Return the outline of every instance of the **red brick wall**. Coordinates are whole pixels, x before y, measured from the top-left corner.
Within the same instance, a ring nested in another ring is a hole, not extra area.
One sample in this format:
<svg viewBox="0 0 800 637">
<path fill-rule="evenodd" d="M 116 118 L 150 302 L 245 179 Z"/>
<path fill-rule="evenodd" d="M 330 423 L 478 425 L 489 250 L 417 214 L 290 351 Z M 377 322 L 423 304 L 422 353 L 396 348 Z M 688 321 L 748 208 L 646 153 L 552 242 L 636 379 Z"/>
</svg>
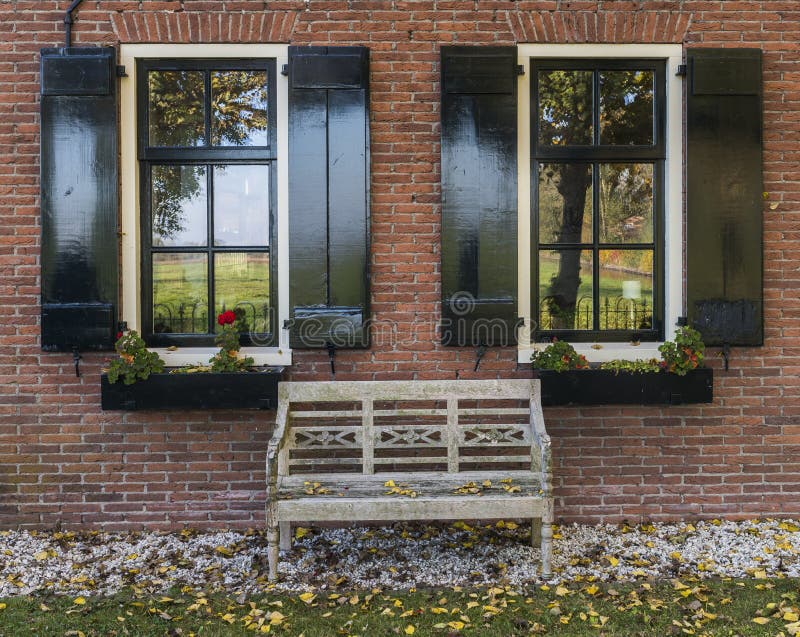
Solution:
<svg viewBox="0 0 800 637">
<path fill-rule="evenodd" d="M 517 366 L 514 348 L 490 350 L 474 375 L 474 350 L 441 348 L 433 329 L 439 314 L 439 47 L 443 44 L 539 42 L 682 42 L 688 45 L 760 46 L 765 52 L 765 189 L 776 208 L 765 204 L 765 347 L 733 350 L 730 372 L 723 372 L 715 350 L 708 353 L 715 370 L 715 403 L 693 407 L 549 409 L 545 414 L 555 442 L 557 517 L 585 521 L 800 514 L 800 301 L 800 55 L 800 8 L 795 1 L 676 0 L 672 1 L 340 0 L 136 1 L 86 0 L 75 16 L 74 37 L 76 44 L 134 42 L 290 42 L 294 44 L 366 44 L 371 49 L 372 305 L 376 322 L 395 326 L 391 338 L 381 335 L 370 350 L 337 354 L 337 379 L 410 379 L 527 376 L 529 369 Z M 271 413 L 121 413 L 100 411 L 98 377 L 103 355 L 85 355 L 82 378 L 75 377 L 69 355 L 42 353 L 39 348 L 38 52 L 41 47 L 62 45 L 64 0 L 0 1 L 0 299 L 5 320 L 0 323 L 0 527 L 44 527 L 59 523 L 107 527 L 245 526 L 262 524 L 265 445 L 271 428 Z M 329 379 L 326 352 L 296 352 L 292 379 Z"/>
</svg>

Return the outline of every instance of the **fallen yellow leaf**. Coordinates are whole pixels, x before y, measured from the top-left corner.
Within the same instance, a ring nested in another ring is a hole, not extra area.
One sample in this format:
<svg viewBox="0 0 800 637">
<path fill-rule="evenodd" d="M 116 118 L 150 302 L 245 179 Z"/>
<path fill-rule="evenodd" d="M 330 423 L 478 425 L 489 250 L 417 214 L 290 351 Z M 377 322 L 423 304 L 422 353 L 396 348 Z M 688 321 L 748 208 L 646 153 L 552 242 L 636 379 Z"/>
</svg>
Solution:
<svg viewBox="0 0 800 637">
<path fill-rule="evenodd" d="M 763 625 L 769 622 L 769 618 L 761 617 L 757 617 L 752 619 L 753 622 L 759 624 L 759 625 Z"/>
<path fill-rule="evenodd" d="M 316 597 L 316 595 L 310 592 L 306 592 L 299 595 L 299 599 L 307 604 L 310 604 Z"/>
<path fill-rule="evenodd" d="M 415 628 L 414 626 L 409 624 L 405 627 L 404 631 L 407 635 L 411 635 L 415 633 Z"/>
<path fill-rule="evenodd" d="M 82 605 L 86 604 L 86 599 L 81 596 L 76 598 L 72 602 L 77 605 Z"/>
</svg>

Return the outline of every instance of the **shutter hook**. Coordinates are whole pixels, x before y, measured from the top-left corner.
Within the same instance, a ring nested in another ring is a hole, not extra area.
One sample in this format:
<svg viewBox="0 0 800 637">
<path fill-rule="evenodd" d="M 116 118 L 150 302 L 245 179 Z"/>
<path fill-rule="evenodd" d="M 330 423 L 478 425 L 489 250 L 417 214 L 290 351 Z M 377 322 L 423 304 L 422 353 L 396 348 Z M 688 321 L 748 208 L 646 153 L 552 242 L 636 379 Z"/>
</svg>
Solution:
<svg viewBox="0 0 800 637">
<path fill-rule="evenodd" d="M 729 343 L 725 342 L 722 347 L 722 356 L 724 360 L 724 369 L 726 372 L 729 371 L 729 358 L 731 349 Z"/>
<path fill-rule="evenodd" d="M 79 366 L 81 361 L 82 357 L 79 352 L 77 346 L 72 347 L 72 356 L 75 369 L 75 373 L 76 377 L 80 377 L 81 375 Z"/>
<path fill-rule="evenodd" d="M 476 360 L 474 368 L 474 371 L 477 372 L 481 361 L 487 350 L 486 345 L 480 344 L 476 351 Z"/>
<path fill-rule="evenodd" d="M 326 348 L 328 352 L 331 370 L 331 375 L 335 377 L 335 360 L 336 346 L 330 341 L 326 341 Z"/>
</svg>

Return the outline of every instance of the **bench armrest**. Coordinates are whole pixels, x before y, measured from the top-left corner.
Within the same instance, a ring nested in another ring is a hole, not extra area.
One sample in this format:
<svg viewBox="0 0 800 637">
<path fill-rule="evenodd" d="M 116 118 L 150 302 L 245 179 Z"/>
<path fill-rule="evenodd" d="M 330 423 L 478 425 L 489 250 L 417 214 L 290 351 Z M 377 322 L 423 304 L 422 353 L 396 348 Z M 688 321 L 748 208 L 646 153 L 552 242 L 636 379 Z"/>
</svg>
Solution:
<svg viewBox="0 0 800 637">
<path fill-rule="evenodd" d="M 284 390 L 279 385 L 279 402 L 276 417 L 276 425 L 268 445 L 266 461 L 266 469 L 268 496 L 269 495 L 270 487 L 276 484 L 279 466 L 279 455 L 282 448 L 286 443 L 287 437 L 289 430 L 288 422 L 289 400 L 288 396 Z"/>
<path fill-rule="evenodd" d="M 552 492 L 552 462 L 551 439 L 545 428 L 545 424 L 540 400 L 537 392 L 530 402 L 530 422 L 533 446 L 532 457 L 536 458 L 533 469 L 541 474 L 542 488 L 542 496 L 551 498 Z"/>
</svg>

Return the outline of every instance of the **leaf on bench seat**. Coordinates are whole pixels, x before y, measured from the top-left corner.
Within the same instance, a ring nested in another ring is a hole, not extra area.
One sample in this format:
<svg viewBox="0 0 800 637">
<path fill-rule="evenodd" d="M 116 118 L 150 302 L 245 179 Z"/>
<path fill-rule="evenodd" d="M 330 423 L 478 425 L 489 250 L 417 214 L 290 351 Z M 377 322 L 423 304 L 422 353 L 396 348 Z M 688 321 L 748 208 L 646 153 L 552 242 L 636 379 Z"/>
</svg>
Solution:
<svg viewBox="0 0 800 637">
<path fill-rule="evenodd" d="M 307 495 L 327 495 L 331 493 L 329 489 L 318 482 L 304 481 L 304 493 Z"/>
<path fill-rule="evenodd" d="M 390 490 L 385 492 L 385 495 L 407 496 L 411 498 L 417 498 L 417 492 L 409 488 L 411 486 L 406 483 L 402 483 L 398 486 L 394 481 L 390 479 L 384 483 L 384 486 L 389 488 Z"/>
</svg>

